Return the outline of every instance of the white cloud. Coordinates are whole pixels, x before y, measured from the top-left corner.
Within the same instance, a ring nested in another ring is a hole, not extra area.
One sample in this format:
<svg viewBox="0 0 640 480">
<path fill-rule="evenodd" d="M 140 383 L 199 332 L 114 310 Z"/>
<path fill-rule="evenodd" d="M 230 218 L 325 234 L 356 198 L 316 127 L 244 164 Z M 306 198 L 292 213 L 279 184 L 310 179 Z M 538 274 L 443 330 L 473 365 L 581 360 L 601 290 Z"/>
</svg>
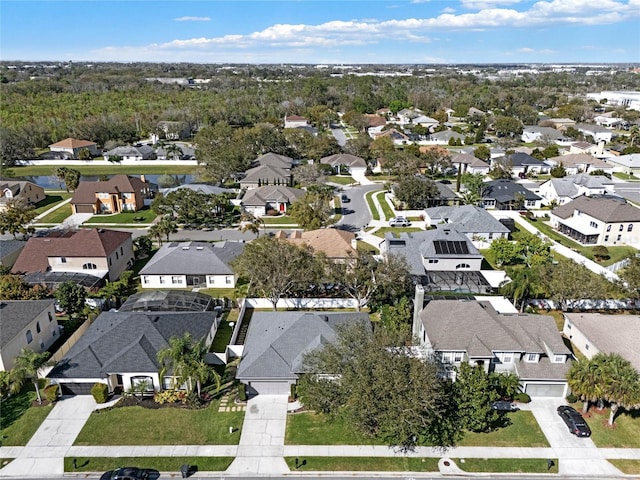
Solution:
<svg viewBox="0 0 640 480">
<path fill-rule="evenodd" d="M 184 17 L 179 17 L 174 19 L 174 21 L 181 22 L 189 21 L 202 22 L 207 22 L 211 20 L 211 18 L 209 17 L 188 16 L 187 16 L 182 16 Z"/>
<path fill-rule="evenodd" d="M 461 0 L 461 5 L 465 8 L 471 10 L 481 10 L 490 9 L 502 5 L 512 5 L 517 4 L 521 2 L 521 0 Z"/>
<path fill-rule="evenodd" d="M 549 49 L 536 49 L 528 47 L 524 47 L 517 50 L 518 53 L 533 54 L 552 54 L 556 53 L 556 51 Z"/>
<path fill-rule="evenodd" d="M 446 7 L 441 10 L 442 13 L 455 13 L 455 9 L 450 7 Z"/>
</svg>

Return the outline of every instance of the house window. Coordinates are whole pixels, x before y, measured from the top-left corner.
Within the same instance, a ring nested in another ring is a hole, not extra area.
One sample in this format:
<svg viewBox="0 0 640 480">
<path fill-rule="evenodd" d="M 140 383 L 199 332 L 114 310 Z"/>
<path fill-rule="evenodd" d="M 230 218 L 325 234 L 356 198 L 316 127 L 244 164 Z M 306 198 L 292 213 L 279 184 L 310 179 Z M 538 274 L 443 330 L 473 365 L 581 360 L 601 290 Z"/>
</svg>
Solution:
<svg viewBox="0 0 640 480">
<path fill-rule="evenodd" d="M 117 251 L 115 253 L 116 261 L 119 257 L 119 255 Z"/>
<path fill-rule="evenodd" d="M 143 284 L 149 284 L 149 280 L 148 276 L 143 276 L 142 278 Z"/>
<path fill-rule="evenodd" d="M 131 386 L 133 390 L 145 392 L 150 392 L 154 390 L 153 382 L 153 378 L 149 376 L 135 376 L 131 378 Z"/>
<path fill-rule="evenodd" d="M 528 207 L 535 207 L 536 205 L 536 201 L 534 200 L 527 200 L 525 204 Z"/>
<path fill-rule="evenodd" d="M 85 270 L 93 270 L 97 269 L 97 268 L 96 264 L 92 263 L 86 263 L 81 267 Z"/>
<path fill-rule="evenodd" d="M 56 337 L 57 333 L 56 329 L 54 328 L 53 327 L 51 331 L 52 337 Z"/>
<path fill-rule="evenodd" d="M 488 235 L 488 239 L 493 239 L 493 233 L 489 233 Z"/>
<path fill-rule="evenodd" d="M 123 255 L 123 248 L 121 245 L 120 250 L 120 254 Z"/>
<path fill-rule="evenodd" d="M 565 361 L 565 355 L 556 354 L 553 358 L 553 363 L 564 363 Z"/>
<path fill-rule="evenodd" d="M 621 224 L 619 227 L 619 231 L 622 232 L 624 229 L 624 225 Z"/>
<path fill-rule="evenodd" d="M 442 352 L 441 355 L 441 359 L 443 363 L 451 363 L 452 361 L 453 355 L 452 357 L 452 352 Z"/>
<path fill-rule="evenodd" d="M 591 227 L 594 228 L 598 228 L 598 224 L 595 222 L 591 221 L 590 224 Z"/>
<path fill-rule="evenodd" d="M 179 276 L 172 276 L 171 278 L 172 284 L 181 284 L 182 282 L 182 278 Z"/>
<path fill-rule="evenodd" d="M 500 362 L 501 363 L 512 363 L 513 361 L 513 353 L 511 352 L 501 352 L 496 354 L 496 356 Z"/>
<path fill-rule="evenodd" d="M 536 353 L 528 353 L 527 355 L 526 353 L 525 361 L 529 363 L 534 363 L 538 361 L 538 354 Z"/>
<path fill-rule="evenodd" d="M 109 266 L 113 265 L 112 264 L 112 258 L 109 258 Z"/>
<path fill-rule="evenodd" d="M 606 243 L 609 239 L 609 235 L 605 235 L 604 240 Z"/>
<path fill-rule="evenodd" d="M 50 322 L 52 322 L 53 318 L 52 314 L 51 312 L 47 312 L 48 314 L 49 323 Z"/>
<path fill-rule="evenodd" d="M 627 232 L 631 232 L 633 229 L 633 224 L 629 224 L 627 228 Z"/>
<path fill-rule="evenodd" d="M 57 260 L 57 262 L 58 264 L 62 264 L 67 263 L 66 257 L 59 257 Z"/>
<path fill-rule="evenodd" d="M 429 259 L 428 262 L 430 264 L 437 264 L 439 260 L 437 259 Z"/>
<path fill-rule="evenodd" d="M 39 333 L 41 332 L 41 329 L 39 321 L 37 321 L 36 326 L 36 332 Z"/>
<path fill-rule="evenodd" d="M 611 231 L 611 225 L 608 225 L 606 231 L 609 232 Z"/>
<path fill-rule="evenodd" d="M 225 279 L 225 283 L 228 285 L 232 284 L 232 277 L 230 276 L 226 276 Z"/>
<path fill-rule="evenodd" d="M 26 339 L 28 344 L 30 344 L 33 340 L 33 338 L 31 330 L 27 330 L 26 335 Z"/>
<path fill-rule="evenodd" d="M 461 352 L 454 352 L 453 357 L 453 361 L 457 363 L 461 362 L 463 358 L 463 353 Z"/>
<path fill-rule="evenodd" d="M 461 269 L 469 269 L 471 268 L 470 265 L 465 263 L 462 263 L 455 266 L 456 270 Z"/>
<path fill-rule="evenodd" d="M 620 241 L 621 239 L 621 235 L 617 235 L 617 239 L 615 240 Z"/>
<path fill-rule="evenodd" d="M 162 276 L 160 276 L 159 279 L 159 283 L 161 284 L 165 284 L 165 278 Z"/>
</svg>

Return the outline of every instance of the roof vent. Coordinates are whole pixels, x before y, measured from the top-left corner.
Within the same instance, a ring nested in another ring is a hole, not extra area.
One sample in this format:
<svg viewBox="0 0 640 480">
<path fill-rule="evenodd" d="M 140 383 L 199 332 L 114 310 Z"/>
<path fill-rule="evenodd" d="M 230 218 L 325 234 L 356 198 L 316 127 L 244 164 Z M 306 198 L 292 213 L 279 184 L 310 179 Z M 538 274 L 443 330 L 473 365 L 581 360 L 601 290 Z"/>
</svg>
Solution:
<svg viewBox="0 0 640 480">
<path fill-rule="evenodd" d="M 183 245 L 182 250 L 189 250 L 189 247 L 188 246 L 184 246 Z"/>
<path fill-rule="evenodd" d="M 153 322 L 156 323 L 158 322 L 160 318 L 159 316 L 155 316 L 153 319 Z"/>
<path fill-rule="evenodd" d="M 204 247 L 200 246 L 196 247 L 197 250 L 204 250 Z"/>
</svg>

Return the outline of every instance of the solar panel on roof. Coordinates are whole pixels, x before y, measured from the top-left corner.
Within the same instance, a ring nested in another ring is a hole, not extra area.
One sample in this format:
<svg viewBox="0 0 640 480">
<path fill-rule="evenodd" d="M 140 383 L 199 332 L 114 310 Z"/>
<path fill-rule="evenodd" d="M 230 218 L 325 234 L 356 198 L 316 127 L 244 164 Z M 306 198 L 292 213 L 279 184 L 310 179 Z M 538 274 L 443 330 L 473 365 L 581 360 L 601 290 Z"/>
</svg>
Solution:
<svg viewBox="0 0 640 480">
<path fill-rule="evenodd" d="M 437 240 L 433 242 L 437 254 L 451 255 L 452 254 L 468 254 L 469 252 L 467 243 L 463 241 L 449 241 Z"/>
</svg>

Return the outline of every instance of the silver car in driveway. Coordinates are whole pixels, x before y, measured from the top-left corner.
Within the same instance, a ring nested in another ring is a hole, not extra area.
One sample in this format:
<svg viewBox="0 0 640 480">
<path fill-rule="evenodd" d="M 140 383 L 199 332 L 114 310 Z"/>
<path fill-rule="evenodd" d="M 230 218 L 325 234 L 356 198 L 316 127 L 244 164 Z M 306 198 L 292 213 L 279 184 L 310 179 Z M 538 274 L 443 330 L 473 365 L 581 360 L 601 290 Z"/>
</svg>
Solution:
<svg viewBox="0 0 640 480">
<path fill-rule="evenodd" d="M 406 227 L 410 225 L 410 222 L 404 217 L 395 217 L 390 220 L 389 221 L 389 226 L 394 227 L 398 226 L 402 227 Z"/>
</svg>

